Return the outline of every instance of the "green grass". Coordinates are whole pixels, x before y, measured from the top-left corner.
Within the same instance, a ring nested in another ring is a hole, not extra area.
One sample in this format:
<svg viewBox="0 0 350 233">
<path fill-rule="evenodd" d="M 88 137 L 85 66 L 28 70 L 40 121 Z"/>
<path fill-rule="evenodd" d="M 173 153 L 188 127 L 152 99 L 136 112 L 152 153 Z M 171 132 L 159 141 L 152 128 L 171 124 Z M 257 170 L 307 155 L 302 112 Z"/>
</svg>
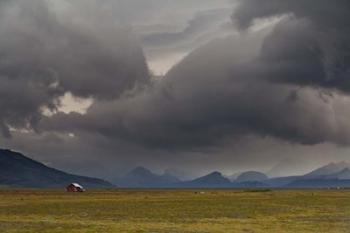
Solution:
<svg viewBox="0 0 350 233">
<path fill-rule="evenodd" d="M 274 232 L 278 233 L 311 232 L 323 233 L 328 232 L 336 233 L 343 232 L 350 232 L 350 190 L 344 190 L 272 190 L 268 192 L 228 190 L 207 190 L 203 192 L 190 190 L 121 190 L 109 191 L 104 190 L 75 194 L 71 194 L 56 190 L 11 190 L 1 189 L 0 194 L 0 232 L 30 232 L 36 233 L 81 232 L 85 233 L 94 232 L 148 232 L 155 233 L 162 232 L 169 233 L 176 232 L 180 233 L 231 232 L 257 233 Z"/>
</svg>

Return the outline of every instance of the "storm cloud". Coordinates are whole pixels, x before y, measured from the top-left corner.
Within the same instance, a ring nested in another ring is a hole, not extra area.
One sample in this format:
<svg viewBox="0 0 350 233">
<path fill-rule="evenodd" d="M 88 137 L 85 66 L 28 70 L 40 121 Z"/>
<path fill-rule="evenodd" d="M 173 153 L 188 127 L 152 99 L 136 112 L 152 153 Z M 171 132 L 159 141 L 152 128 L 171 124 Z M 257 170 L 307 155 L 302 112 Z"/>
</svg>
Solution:
<svg viewBox="0 0 350 233">
<path fill-rule="evenodd" d="M 237 138 L 247 135 L 256 135 L 281 138 L 291 142 L 306 144 L 314 144 L 328 141 L 341 144 L 348 144 L 350 135 L 349 125 L 344 119 L 350 116 L 350 112 L 343 108 L 350 102 L 341 95 L 335 94 L 331 97 L 322 91 L 310 88 L 304 88 L 300 89 L 293 86 L 270 82 L 256 76 L 255 63 L 250 61 L 249 57 L 254 57 L 255 38 L 243 38 L 238 41 L 228 39 L 215 41 L 193 53 L 170 71 L 164 79 L 148 90 L 134 96 L 120 99 L 113 102 L 103 103 L 95 103 L 84 116 L 74 113 L 69 115 L 61 114 L 55 116 L 44 121 L 46 127 L 50 130 L 62 130 L 67 133 L 73 129 L 93 132 L 97 132 L 109 138 L 120 138 L 152 148 L 183 150 L 191 150 L 220 144 L 231 138 Z M 240 53 L 238 49 L 226 51 L 229 46 L 238 46 L 238 44 L 244 48 Z"/>
<path fill-rule="evenodd" d="M 0 114 L 0 124 L 4 132 L 9 136 L 9 128 L 26 128 L 35 127 L 41 116 L 45 107 L 53 111 L 59 107 L 59 98 L 68 92 L 78 97 L 102 99 L 111 99 L 116 98 L 128 90 L 132 89 L 137 85 L 143 85 L 149 81 L 148 71 L 142 50 L 137 41 L 128 30 L 120 26 L 109 18 L 108 14 L 98 8 L 94 9 L 94 17 L 89 17 L 85 11 L 81 12 L 77 11 L 61 12 L 53 11 L 51 3 L 41 0 L 16 0 L 3 2 L 0 12 L 0 83 L 1 94 L 0 105 L 2 110 Z M 94 3 L 81 4 L 82 10 L 85 5 Z"/>
<path fill-rule="evenodd" d="M 118 161 L 122 164 L 135 165 L 152 162 L 164 165 L 168 161 L 184 161 L 207 155 L 226 154 L 242 141 L 270 140 L 301 148 L 319 144 L 350 145 L 349 103 L 349 41 L 348 16 L 349 4 L 345 1 L 312 1 L 242 0 L 230 19 L 225 1 L 216 4 L 211 1 L 162 1 L 155 0 L 139 1 L 64 1 L 58 4 L 47 0 L 15 0 L 4 3 L 0 11 L 0 105 L 0 128 L 6 136 L 13 134 L 13 139 L 6 139 L 6 144 L 26 150 L 32 145 L 32 151 L 39 152 L 40 144 L 46 144 L 45 151 L 54 150 L 53 157 L 59 157 L 59 153 L 73 155 L 77 160 L 86 158 L 92 164 L 103 161 Z M 158 51 L 183 51 L 184 46 L 189 54 L 162 77 L 155 79 L 149 74 L 143 49 Z M 61 97 L 70 92 L 75 97 L 92 99 L 92 103 L 85 113 L 60 111 Z M 267 20 L 267 27 L 255 27 L 262 20 Z M 178 16 L 180 12 L 187 16 L 178 21 L 171 17 Z M 182 25 L 172 30 L 164 30 L 170 25 Z M 161 14 L 154 16 L 156 9 L 162 9 Z M 165 14 L 170 8 L 178 12 Z M 222 28 L 229 20 L 231 26 Z M 230 30 L 229 36 L 222 37 Z M 46 110 L 50 110 L 50 114 L 44 114 Z M 204 35 L 205 39 L 198 41 Z"/>
<path fill-rule="evenodd" d="M 242 1 L 232 18 L 240 28 L 244 29 L 248 27 L 256 20 L 263 18 L 267 18 L 279 15 L 289 15 L 288 19 L 277 26 L 274 32 L 267 38 L 261 56 L 262 73 L 267 72 L 267 76 L 272 71 L 274 77 L 279 76 L 277 81 L 286 81 L 290 83 L 305 85 L 305 84 L 330 88 L 335 88 L 341 91 L 349 92 L 350 88 L 349 82 L 350 52 L 349 42 L 350 36 L 350 32 L 349 27 L 350 17 L 348 13 L 350 9 L 349 1 L 343 0 L 330 1 L 324 0 L 316 2 L 312 0 L 302 1 L 288 1 L 267 0 L 262 3 L 256 0 L 249 0 L 247 1 Z M 260 7 L 255 6 L 260 3 Z"/>
</svg>

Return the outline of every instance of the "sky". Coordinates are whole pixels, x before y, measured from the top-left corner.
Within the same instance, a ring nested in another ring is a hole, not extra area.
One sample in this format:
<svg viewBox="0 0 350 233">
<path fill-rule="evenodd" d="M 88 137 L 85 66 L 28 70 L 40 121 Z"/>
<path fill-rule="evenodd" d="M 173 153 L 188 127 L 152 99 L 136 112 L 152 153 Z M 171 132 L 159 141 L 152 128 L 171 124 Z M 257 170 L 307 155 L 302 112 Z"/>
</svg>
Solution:
<svg viewBox="0 0 350 233">
<path fill-rule="evenodd" d="M 272 176 L 301 174 L 330 162 L 349 161 L 350 143 L 350 81 L 350 31 L 349 0 L 283 0 L 103 0 L 0 0 L 0 147 L 19 151 L 50 166 L 70 172 L 112 180 L 136 166 L 145 166 L 161 174 L 165 170 L 186 179 L 218 170 L 228 175 L 247 170 L 263 171 Z"/>
</svg>

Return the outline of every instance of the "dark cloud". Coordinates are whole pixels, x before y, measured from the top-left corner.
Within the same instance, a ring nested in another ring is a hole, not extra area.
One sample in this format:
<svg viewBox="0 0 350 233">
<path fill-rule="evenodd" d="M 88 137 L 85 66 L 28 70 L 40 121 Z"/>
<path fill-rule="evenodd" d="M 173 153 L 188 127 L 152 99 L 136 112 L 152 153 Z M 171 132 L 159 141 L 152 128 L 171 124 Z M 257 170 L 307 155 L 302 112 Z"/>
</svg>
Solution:
<svg viewBox="0 0 350 233">
<path fill-rule="evenodd" d="M 145 0 L 141 1 L 137 0 L 107 0 L 115 5 L 115 17 L 122 21 L 132 25 L 133 31 L 139 38 L 144 49 L 151 69 L 158 74 L 164 74 L 176 63 L 193 50 L 215 38 L 222 37 L 234 33 L 234 28 L 230 20 L 230 15 L 235 4 L 230 0 L 218 0 L 214 1 L 208 0 L 188 0 L 184 1 L 160 0 Z"/>
<path fill-rule="evenodd" d="M 259 46 L 255 38 L 247 36 L 238 40 L 231 39 L 217 40 L 201 48 L 186 58 L 169 72 L 165 78 L 146 91 L 129 98 L 120 99 L 113 102 L 95 103 L 84 116 L 77 114 L 67 115 L 63 114 L 57 115 L 44 121 L 43 127 L 49 130 L 68 132 L 72 130 L 94 132 L 110 138 L 118 138 L 151 148 L 178 150 L 197 150 L 202 147 L 218 146 L 229 139 L 242 137 L 246 135 L 255 135 L 280 138 L 294 143 L 315 144 L 327 141 L 342 144 L 349 144 L 350 130 L 348 123 L 342 120 L 348 117 L 350 112 L 341 109 L 349 100 L 342 100 L 342 96 L 337 95 L 332 98 L 324 95 L 324 99 L 320 98 L 323 94 L 318 90 L 307 88 L 299 89 L 292 86 L 270 82 L 259 76 L 260 69 L 256 68 L 259 55 L 255 53 Z"/>
<path fill-rule="evenodd" d="M 229 130 L 230 126 L 225 121 L 227 110 L 223 111 L 230 100 L 229 97 L 235 95 L 230 93 L 234 87 L 227 84 L 229 71 L 231 63 L 230 58 L 234 59 L 252 56 L 250 50 L 242 50 L 239 55 L 237 51 L 227 50 L 227 45 L 233 45 L 238 42 L 230 39 L 216 41 L 187 58 L 163 79 L 147 90 L 134 96 L 121 99 L 111 102 L 96 102 L 88 111 L 86 115 L 73 114 L 67 115 L 61 114 L 47 120 L 44 127 L 53 130 L 63 129 L 67 131 L 74 129 L 87 130 L 100 133 L 111 138 L 121 138 L 150 147 L 174 149 L 183 148 L 189 148 L 201 145 L 212 144 L 211 140 L 216 141 Z M 253 49 L 253 37 L 246 41 L 247 47 Z M 220 101 L 225 101 L 221 105 Z M 205 69 L 201 68 L 205 65 Z"/>
<path fill-rule="evenodd" d="M 43 150 L 60 159 L 55 159 L 60 165 L 69 160 L 78 163 L 83 160 L 92 165 L 100 163 L 99 169 L 138 165 L 156 164 L 163 167 L 172 162 L 179 164 L 184 161 L 214 161 L 212 154 L 225 154 L 226 160 L 234 150 L 232 159 L 241 160 L 239 155 L 241 142 L 246 140 L 257 146 L 256 140 L 272 140 L 271 147 L 287 142 L 290 147 L 304 148 L 310 145 L 329 143 L 340 145 L 350 145 L 350 115 L 347 79 L 349 72 L 348 31 L 346 10 L 350 5 L 344 1 L 321 1 L 316 5 L 311 5 L 315 1 L 273 1 L 244 0 L 233 17 L 240 27 L 241 35 L 214 40 L 196 49 L 159 80 L 150 81 L 142 50 L 129 30 L 120 26 L 120 22 L 141 22 L 157 8 L 161 9 L 180 4 L 194 7 L 199 1 L 113 1 L 100 2 L 93 0 L 66 2 L 57 8 L 41 0 L 14 1 L 0 11 L 0 52 L 0 123 L 0 130 L 8 137 L 13 130 L 14 140 L 6 139 L 6 144 L 36 153 Z M 197 17 L 188 28 L 179 32 L 145 33 L 149 43 L 175 44 L 203 32 L 203 28 L 215 19 L 222 20 L 215 14 L 208 17 Z M 69 92 L 78 97 L 90 97 L 94 101 L 85 114 L 56 112 L 53 116 L 43 116 L 42 108 L 58 110 L 60 97 Z M 257 19 L 285 15 L 281 21 L 262 30 L 245 30 Z M 263 161 L 258 152 L 253 152 L 257 164 Z M 148 26 L 160 21 L 153 19 L 145 22 Z M 130 12 L 124 10 L 133 6 L 138 10 Z M 193 18 L 193 13 L 189 16 L 183 22 Z M 280 158 L 275 153 L 272 158 Z M 248 148 L 245 154 L 252 152 Z M 174 21 L 169 14 L 169 21 Z M 140 83 L 143 88 L 136 88 Z"/>
<path fill-rule="evenodd" d="M 242 0 L 240 6 L 236 11 L 233 18 L 238 20 L 239 27 L 249 27 L 255 19 L 264 18 L 279 15 L 291 13 L 298 17 L 307 18 L 318 24 L 321 28 L 328 28 L 332 27 L 341 28 L 346 28 L 349 24 L 348 17 L 348 12 L 350 5 L 348 1 L 344 0 L 336 0 L 332 1 L 324 0 L 319 0 L 316 5 L 314 0 L 295 1 L 291 0 L 280 1 L 278 0 L 266 0 L 262 2 L 258 0 Z"/>
<path fill-rule="evenodd" d="M 15 0 L 2 3 L 0 14 L 0 106 L 2 110 L 0 114 L 0 120 L 3 132 L 9 135 L 8 127 L 21 128 L 33 128 L 41 117 L 43 108 L 56 109 L 59 105 L 59 97 L 69 92 L 78 97 L 91 97 L 97 99 L 113 99 L 118 97 L 126 91 L 132 89 L 139 84 L 144 84 L 148 82 L 148 71 L 142 51 L 136 40 L 131 34 L 128 29 L 124 29 L 105 15 L 104 11 L 94 10 L 94 17 L 90 17 L 84 12 L 58 12 L 51 4 L 41 0 Z M 82 9 L 91 3 L 82 4 Z"/>
<path fill-rule="evenodd" d="M 350 34 L 350 17 L 348 13 L 350 9 L 349 1 L 343 0 L 330 1 L 324 0 L 315 2 L 311 0 L 303 1 L 288 1 L 268 0 L 263 2 L 256 0 L 242 1 L 233 17 L 234 21 L 242 28 L 248 28 L 255 20 L 285 14 L 290 14 L 289 19 L 278 25 L 274 33 L 268 37 L 263 48 L 261 61 L 265 67 L 278 67 L 271 76 L 278 77 L 279 81 L 286 81 L 290 83 L 305 85 L 305 84 L 337 89 L 346 92 L 350 90 L 349 74 L 350 60 L 350 48 L 349 44 Z M 261 7 L 256 7 L 258 3 Z M 262 72 L 266 72 L 263 68 Z"/>
</svg>

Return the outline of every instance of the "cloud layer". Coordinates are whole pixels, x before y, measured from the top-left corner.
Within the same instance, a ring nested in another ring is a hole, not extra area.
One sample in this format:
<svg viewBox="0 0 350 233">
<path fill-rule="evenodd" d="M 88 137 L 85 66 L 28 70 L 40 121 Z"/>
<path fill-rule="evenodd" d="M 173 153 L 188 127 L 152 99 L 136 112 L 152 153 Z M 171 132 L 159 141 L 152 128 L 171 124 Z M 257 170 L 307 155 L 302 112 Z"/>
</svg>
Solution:
<svg viewBox="0 0 350 233">
<path fill-rule="evenodd" d="M 265 1 L 260 7 L 256 7 L 260 2 L 256 0 L 250 0 L 246 1 L 242 1 L 239 7 L 233 16 L 234 21 L 243 29 L 249 27 L 255 20 L 278 15 L 289 14 L 290 16 L 288 21 L 277 26 L 276 30 L 266 41 L 265 46 L 262 52 L 262 62 L 267 62 L 269 66 L 278 67 L 275 72 L 279 72 L 278 76 L 283 77 L 279 80 L 303 85 L 307 84 L 329 88 L 335 88 L 342 91 L 348 92 L 350 87 L 349 82 L 350 52 L 349 41 L 350 37 L 349 22 L 350 17 L 348 13 L 350 6 L 348 2 L 344 0 L 329 1 L 325 0 L 317 1 L 317 5 L 313 0 L 301 1 L 283 1 L 271 0 Z"/>
<path fill-rule="evenodd" d="M 41 0 L 16 0 L 5 3 L 0 12 L 0 48 L 0 124 L 4 135 L 9 136 L 12 129 L 14 137 L 8 144 L 26 148 L 31 144 L 39 148 L 40 144 L 51 145 L 46 151 L 54 150 L 96 162 L 118 160 L 119 164 L 162 163 L 170 159 L 184 161 L 192 156 L 221 153 L 228 154 L 234 144 L 253 138 L 252 145 L 258 140 L 284 141 L 298 147 L 326 143 L 341 145 L 350 145 L 350 126 L 348 122 L 350 115 L 348 91 L 349 59 L 348 2 L 344 1 L 321 1 L 311 8 L 314 1 L 287 1 L 267 0 L 261 3 L 256 0 L 242 0 L 232 17 L 233 21 L 231 26 L 238 25 L 239 34 L 213 40 L 198 47 L 160 79 L 151 80 L 140 43 L 158 49 L 169 46 L 180 52 L 179 44 L 204 34 L 208 25 L 213 25 L 212 30 L 226 22 L 219 14 L 227 15 L 227 9 L 208 1 L 201 5 L 202 13 L 188 16 L 182 23 L 191 20 L 187 28 L 176 32 L 161 31 L 159 27 L 151 33 L 150 27 L 160 20 L 151 16 L 155 9 L 183 9 L 186 5 L 189 9 L 200 7 L 198 1 L 107 1 L 100 3 L 94 0 L 57 3 Z M 67 93 L 82 98 L 89 98 L 94 101 L 85 114 L 59 112 L 60 98 Z M 253 31 L 250 27 L 260 19 L 280 18 L 276 24 L 271 23 L 265 28 Z M 132 33 L 141 34 L 141 28 L 131 29 L 125 24 L 139 25 L 144 20 L 146 25 L 139 42 Z M 174 25 L 175 20 L 169 15 L 168 22 L 163 14 L 160 19 Z M 42 114 L 45 108 L 51 109 L 53 114 L 49 116 Z"/>
<path fill-rule="evenodd" d="M 135 87 L 136 84 L 144 84 L 149 81 L 148 72 L 142 50 L 128 30 L 119 26 L 106 15 L 103 10 L 95 9 L 93 13 L 95 17 L 88 17 L 84 11 L 65 12 L 61 14 L 54 12 L 49 2 L 41 0 L 15 0 L 2 3 L 0 14 L 0 58 L 1 94 L 0 106 L 2 110 L 0 114 L 0 124 L 4 132 L 9 136 L 9 127 L 18 128 L 28 128 L 36 126 L 37 122 L 41 117 L 43 108 L 56 109 L 59 105 L 59 98 L 68 92 L 78 97 L 92 97 L 98 99 L 112 99 Z M 81 11 L 85 4 L 81 4 Z"/>
</svg>

